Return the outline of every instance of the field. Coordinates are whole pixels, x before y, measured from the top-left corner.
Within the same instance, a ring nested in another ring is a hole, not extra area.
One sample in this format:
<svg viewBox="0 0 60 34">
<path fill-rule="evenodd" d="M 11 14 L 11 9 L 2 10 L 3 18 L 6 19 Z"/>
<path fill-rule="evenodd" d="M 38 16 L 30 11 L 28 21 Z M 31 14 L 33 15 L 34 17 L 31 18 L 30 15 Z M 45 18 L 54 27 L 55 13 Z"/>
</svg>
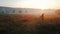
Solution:
<svg viewBox="0 0 60 34">
<path fill-rule="evenodd" d="M 37 17 L 38 16 L 32 15 L 23 15 L 19 14 L 21 15 L 17 14 L 10 14 L 8 15 L 0 15 L 0 34 L 59 34 L 60 32 L 60 17 L 57 17 L 53 16 L 55 17 L 51 16 L 52 17 L 48 16 L 41 16 L 41 15 Z"/>
</svg>

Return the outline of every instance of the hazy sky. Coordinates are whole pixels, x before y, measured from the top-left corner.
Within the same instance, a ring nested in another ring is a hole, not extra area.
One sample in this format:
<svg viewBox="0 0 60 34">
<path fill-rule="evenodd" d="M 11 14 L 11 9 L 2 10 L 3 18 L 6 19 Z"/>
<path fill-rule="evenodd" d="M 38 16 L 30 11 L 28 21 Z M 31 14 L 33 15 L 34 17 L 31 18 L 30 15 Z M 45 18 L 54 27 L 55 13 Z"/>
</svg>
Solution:
<svg viewBox="0 0 60 34">
<path fill-rule="evenodd" d="M 46 9 L 60 9 L 60 0 L 0 0 L 0 6 L 4 6 L 13 7 L 26 8 L 33 8 Z"/>
</svg>

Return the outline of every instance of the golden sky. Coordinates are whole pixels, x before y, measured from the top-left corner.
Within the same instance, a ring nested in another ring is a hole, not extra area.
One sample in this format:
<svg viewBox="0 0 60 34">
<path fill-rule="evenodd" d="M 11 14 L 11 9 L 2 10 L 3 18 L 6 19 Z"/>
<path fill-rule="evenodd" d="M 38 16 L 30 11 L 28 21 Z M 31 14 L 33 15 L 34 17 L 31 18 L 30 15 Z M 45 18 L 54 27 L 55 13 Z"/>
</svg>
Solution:
<svg viewBox="0 0 60 34">
<path fill-rule="evenodd" d="M 44 9 L 60 9 L 60 0 L 0 0 L 0 6 L 5 6 L 12 7 L 25 8 L 31 8 Z"/>
</svg>

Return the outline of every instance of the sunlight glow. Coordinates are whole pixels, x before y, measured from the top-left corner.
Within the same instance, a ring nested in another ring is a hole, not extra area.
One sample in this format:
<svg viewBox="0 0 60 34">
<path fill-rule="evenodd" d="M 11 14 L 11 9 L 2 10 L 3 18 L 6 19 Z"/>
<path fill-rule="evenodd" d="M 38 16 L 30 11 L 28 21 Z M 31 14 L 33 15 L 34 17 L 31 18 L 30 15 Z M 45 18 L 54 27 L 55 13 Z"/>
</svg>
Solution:
<svg viewBox="0 0 60 34">
<path fill-rule="evenodd" d="M 15 6 L 16 7 L 27 8 L 32 8 L 43 9 L 55 8 L 56 1 L 54 0 L 27 0 L 25 1 L 17 2 Z"/>
</svg>

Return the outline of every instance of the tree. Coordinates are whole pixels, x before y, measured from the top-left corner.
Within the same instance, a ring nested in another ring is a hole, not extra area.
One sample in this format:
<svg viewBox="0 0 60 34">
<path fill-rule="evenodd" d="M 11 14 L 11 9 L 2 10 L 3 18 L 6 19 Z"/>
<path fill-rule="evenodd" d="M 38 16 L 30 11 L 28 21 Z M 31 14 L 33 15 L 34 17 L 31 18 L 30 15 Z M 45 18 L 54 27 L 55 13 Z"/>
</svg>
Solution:
<svg viewBox="0 0 60 34">
<path fill-rule="evenodd" d="M 12 13 L 15 13 L 15 10 L 13 10 Z"/>
<path fill-rule="evenodd" d="M 6 14 L 7 14 L 11 11 L 6 10 Z"/>
<path fill-rule="evenodd" d="M 19 11 L 19 13 L 22 13 L 22 11 Z"/>
</svg>

